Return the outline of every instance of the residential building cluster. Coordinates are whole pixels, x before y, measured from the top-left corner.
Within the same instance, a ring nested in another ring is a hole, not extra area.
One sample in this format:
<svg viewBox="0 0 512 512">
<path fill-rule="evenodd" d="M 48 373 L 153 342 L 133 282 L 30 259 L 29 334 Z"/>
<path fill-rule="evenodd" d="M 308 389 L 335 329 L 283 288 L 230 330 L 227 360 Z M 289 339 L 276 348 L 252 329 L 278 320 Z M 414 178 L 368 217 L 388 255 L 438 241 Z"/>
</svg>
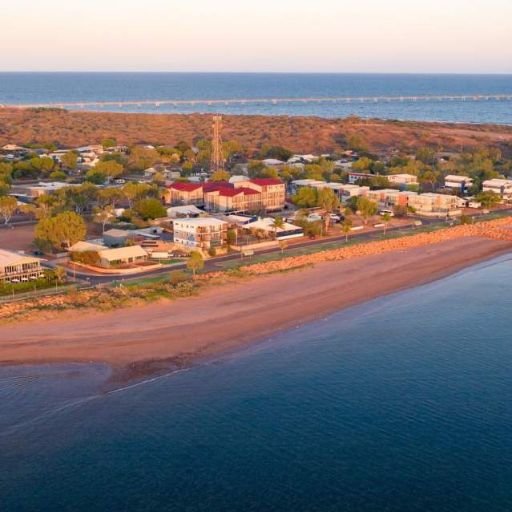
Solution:
<svg viewBox="0 0 512 512">
<path fill-rule="evenodd" d="M 270 178 L 250 179 L 244 176 L 233 176 L 229 182 L 211 182 L 201 183 L 175 182 L 169 185 L 162 196 L 167 205 L 193 205 L 200 206 L 209 211 L 228 212 L 236 211 L 241 212 L 252 212 L 265 211 L 270 212 L 282 210 L 285 206 L 286 192 L 285 184 L 279 179 Z"/>
</svg>

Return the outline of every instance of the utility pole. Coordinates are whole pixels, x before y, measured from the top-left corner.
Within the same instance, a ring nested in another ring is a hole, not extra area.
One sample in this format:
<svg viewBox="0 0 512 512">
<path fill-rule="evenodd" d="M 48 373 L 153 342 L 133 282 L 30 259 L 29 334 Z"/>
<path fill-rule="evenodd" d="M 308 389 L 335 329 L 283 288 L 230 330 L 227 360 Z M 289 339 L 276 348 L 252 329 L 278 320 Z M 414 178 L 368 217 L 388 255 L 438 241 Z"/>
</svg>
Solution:
<svg viewBox="0 0 512 512">
<path fill-rule="evenodd" d="M 211 161 L 211 172 L 214 172 L 218 170 L 223 169 L 224 164 L 224 160 L 222 146 L 222 139 L 221 135 L 222 127 L 222 116 L 216 114 L 213 118 L 213 122 L 212 126 L 213 130 L 212 144 Z"/>
</svg>

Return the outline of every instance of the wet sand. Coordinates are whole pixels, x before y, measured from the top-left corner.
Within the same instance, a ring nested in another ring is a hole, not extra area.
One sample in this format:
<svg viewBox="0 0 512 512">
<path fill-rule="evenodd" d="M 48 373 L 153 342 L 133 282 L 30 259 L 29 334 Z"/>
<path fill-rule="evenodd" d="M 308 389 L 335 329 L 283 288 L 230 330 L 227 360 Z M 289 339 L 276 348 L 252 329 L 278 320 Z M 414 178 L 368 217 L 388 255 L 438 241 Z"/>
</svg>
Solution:
<svg viewBox="0 0 512 512">
<path fill-rule="evenodd" d="M 95 312 L 68 311 L 51 320 L 25 320 L 0 327 L 0 362 L 7 364 L 54 362 L 105 362 L 111 365 L 125 378 L 135 378 L 173 367 L 189 366 L 196 359 L 230 350 L 267 336 L 277 331 L 299 325 L 342 309 L 384 295 L 438 279 L 471 265 L 512 250 L 512 243 L 476 238 L 459 238 L 430 246 L 335 262 L 323 263 L 310 268 L 284 273 L 257 277 L 238 283 L 204 289 L 199 296 L 103 313 Z"/>
</svg>

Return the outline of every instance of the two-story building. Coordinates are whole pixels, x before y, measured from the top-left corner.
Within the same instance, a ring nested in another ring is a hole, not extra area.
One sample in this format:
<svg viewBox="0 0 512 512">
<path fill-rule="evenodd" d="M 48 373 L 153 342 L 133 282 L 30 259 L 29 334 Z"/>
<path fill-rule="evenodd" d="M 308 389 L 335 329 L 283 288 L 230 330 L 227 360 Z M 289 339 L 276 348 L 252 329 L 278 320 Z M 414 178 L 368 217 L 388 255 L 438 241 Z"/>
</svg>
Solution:
<svg viewBox="0 0 512 512">
<path fill-rule="evenodd" d="M 39 259 L 29 256 L 1 249 L 0 250 L 0 282 L 12 282 L 10 283 L 26 282 L 30 280 L 35 280 L 41 277 L 44 277 L 44 273 L 41 267 Z"/>
<path fill-rule="evenodd" d="M 167 204 L 175 206 L 178 205 L 192 205 L 201 206 L 204 204 L 203 189 L 203 183 L 179 182 L 175 182 L 170 185 L 164 190 L 162 199 Z"/>
<path fill-rule="evenodd" d="M 484 192 L 490 191 L 494 192 L 499 195 L 504 199 L 508 199 L 512 198 L 512 180 L 506 179 L 491 179 L 483 182 L 482 187 Z"/>
<path fill-rule="evenodd" d="M 448 214 L 458 212 L 459 205 L 458 196 L 432 193 L 423 193 L 425 194 L 413 195 L 410 196 L 408 202 L 409 206 L 415 209 L 418 214 Z"/>
<path fill-rule="evenodd" d="M 219 219 L 207 217 L 201 218 L 193 218 L 177 219 L 173 221 L 174 235 L 174 242 L 187 247 L 203 249 L 207 250 L 212 247 L 220 247 L 226 244 L 227 237 L 228 223 Z"/>
<path fill-rule="evenodd" d="M 444 180 L 444 184 L 445 188 L 448 188 L 465 194 L 468 190 L 473 184 L 473 180 L 467 176 L 461 175 L 447 175 Z"/>
</svg>

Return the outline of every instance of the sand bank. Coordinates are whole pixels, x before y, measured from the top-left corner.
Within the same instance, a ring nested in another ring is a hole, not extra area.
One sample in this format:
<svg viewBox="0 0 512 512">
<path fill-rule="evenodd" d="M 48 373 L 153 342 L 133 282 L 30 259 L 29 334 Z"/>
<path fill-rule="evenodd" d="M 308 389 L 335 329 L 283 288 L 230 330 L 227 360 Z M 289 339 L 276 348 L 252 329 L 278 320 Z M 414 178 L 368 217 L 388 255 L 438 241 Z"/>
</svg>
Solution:
<svg viewBox="0 0 512 512">
<path fill-rule="evenodd" d="M 297 325 L 373 298 L 440 278 L 465 267 L 503 253 L 512 248 L 512 243 L 468 236 L 428 246 L 341 261 L 321 263 L 313 267 L 291 272 L 257 277 L 238 283 L 208 288 L 199 296 L 103 313 L 69 311 L 52 320 L 22 321 L 0 327 L 0 362 L 7 363 L 74 361 L 106 362 L 117 368 L 127 368 L 136 374 L 157 370 L 168 364 L 188 365 L 196 358 L 229 350 L 277 331 Z"/>
</svg>

